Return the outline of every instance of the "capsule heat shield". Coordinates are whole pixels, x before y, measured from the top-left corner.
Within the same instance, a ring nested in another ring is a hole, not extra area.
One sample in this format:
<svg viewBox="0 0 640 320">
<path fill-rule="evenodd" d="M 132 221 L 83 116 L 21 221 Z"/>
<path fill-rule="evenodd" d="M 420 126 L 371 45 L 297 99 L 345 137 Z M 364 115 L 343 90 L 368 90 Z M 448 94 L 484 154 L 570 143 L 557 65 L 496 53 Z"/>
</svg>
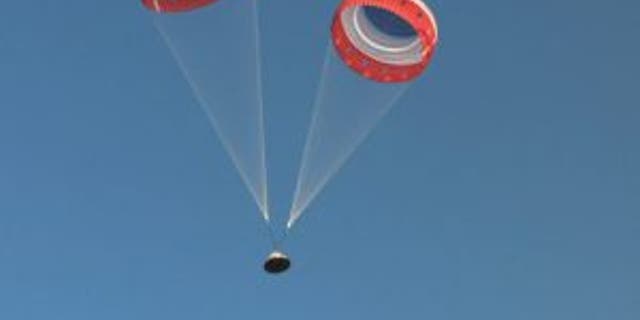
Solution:
<svg viewBox="0 0 640 320">
<path fill-rule="evenodd" d="M 284 254 L 277 251 L 270 254 L 268 258 L 264 264 L 264 269 L 267 273 L 276 274 L 282 273 L 286 271 L 291 267 L 291 263 L 288 257 Z"/>
</svg>

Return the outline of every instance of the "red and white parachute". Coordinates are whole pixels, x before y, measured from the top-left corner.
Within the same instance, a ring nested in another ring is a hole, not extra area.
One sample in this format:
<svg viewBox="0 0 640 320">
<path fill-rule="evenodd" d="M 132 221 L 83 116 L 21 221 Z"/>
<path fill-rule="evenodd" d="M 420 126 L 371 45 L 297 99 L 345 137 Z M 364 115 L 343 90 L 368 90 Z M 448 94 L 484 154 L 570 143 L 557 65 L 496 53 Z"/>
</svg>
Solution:
<svg viewBox="0 0 640 320">
<path fill-rule="evenodd" d="M 420 75 L 427 67 L 434 53 L 438 39 L 438 30 L 436 21 L 432 12 L 426 4 L 420 0 L 344 0 L 336 11 L 332 27 L 333 44 L 341 58 L 351 69 L 365 77 L 378 82 L 402 82 L 409 81 Z"/>
<path fill-rule="evenodd" d="M 158 12 L 170 13 L 174 13 L 188 11 L 197 9 L 202 7 L 207 6 L 217 1 L 218 0 L 142 0 L 142 3 L 149 9 Z"/>
</svg>

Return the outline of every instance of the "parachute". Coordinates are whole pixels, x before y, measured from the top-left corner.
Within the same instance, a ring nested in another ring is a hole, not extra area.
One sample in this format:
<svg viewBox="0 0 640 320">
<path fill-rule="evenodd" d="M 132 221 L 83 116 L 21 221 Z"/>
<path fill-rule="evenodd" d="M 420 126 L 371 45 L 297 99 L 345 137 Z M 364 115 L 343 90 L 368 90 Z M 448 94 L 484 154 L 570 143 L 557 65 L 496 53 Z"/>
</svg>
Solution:
<svg viewBox="0 0 640 320">
<path fill-rule="evenodd" d="M 256 0 L 227 1 L 224 7 L 214 6 L 215 0 L 143 0 L 143 4 L 153 12 L 154 23 L 174 58 L 225 149 L 262 214 L 265 221 L 269 220 L 267 181 L 263 112 L 261 84 L 261 68 Z M 229 65 L 234 66 L 234 72 L 229 72 Z M 235 32 L 228 32 L 229 28 Z"/>
<path fill-rule="evenodd" d="M 262 94 L 260 48 L 257 7 L 257 0 L 227 1 L 222 11 L 216 6 L 211 6 L 216 0 L 143 0 L 144 6 L 154 13 L 154 22 L 163 39 L 166 43 L 204 112 L 209 119 L 214 130 L 262 215 L 274 249 L 278 248 L 278 240 L 271 225 L 268 201 L 265 139 Z M 276 251 L 270 255 L 264 267 L 268 273 L 279 273 L 285 271 L 290 265 L 285 255 Z M 233 66 L 233 72 L 229 72 L 229 66 Z"/>
<path fill-rule="evenodd" d="M 437 25 L 433 13 L 421 0 L 381 1 L 355 0 L 346 0 L 341 4 L 336 12 L 332 26 L 332 33 L 333 43 L 342 60 L 352 69 L 363 76 L 376 81 L 385 82 L 398 82 L 409 81 L 420 75 L 428 65 L 434 52 L 438 37 Z"/>
<path fill-rule="evenodd" d="M 198 9 L 209 5 L 215 2 L 217 0 L 142 0 L 143 5 L 152 11 L 170 13 L 175 13 L 189 11 Z"/>
<path fill-rule="evenodd" d="M 327 53 L 300 167 L 288 224 L 289 230 L 320 192 L 382 119 L 403 95 L 412 83 L 425 71 L 433 56 L 438 39 L 438 29 L 433 13 L 422 0 L 344 0 L 336 10 L 331 28 L 331 43 Z"/>
</svg>

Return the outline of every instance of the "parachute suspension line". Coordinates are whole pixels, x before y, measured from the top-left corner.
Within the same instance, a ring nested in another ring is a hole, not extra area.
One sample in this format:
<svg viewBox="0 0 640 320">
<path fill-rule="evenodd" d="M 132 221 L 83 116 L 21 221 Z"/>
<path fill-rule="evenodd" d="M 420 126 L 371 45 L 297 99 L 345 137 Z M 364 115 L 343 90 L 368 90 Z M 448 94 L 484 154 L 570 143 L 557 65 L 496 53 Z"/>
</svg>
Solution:
<svg viewBox="0 0 640 320">
<path fill-rule="evenodd" d="M 260 27 L 259 8 L 259 4 L 258 0 L 252 0 L 253 4 L 252 9 L 253 15 L 255 46 L 256 72 L 256 80 L 258 104 L 258 109 L 259 117 L 258 121 L 261 143 L 260 162 L 262 166 L 261 171 L 262 175 L 261 179 L 264 183 L 261 196 L 262 202 L 264 208 L 261 208 L 265 221 L 269 226 L 269 229 L 272 239 L 275 239 L 273 228 L 269 224 L 270 214 L 269 210 L 268 179 L 267 159 L 266 136 L 264 110 L 263 84 L 262 71 L 262 61 L 261 38 Z"/>
<path fill-rule="evenodd" d="M 277 250 L 280 246 L 280 244 L 281 240 L 277 240 L 279 239 L 277 238 L 273 227 L 269 220 L 263 220 L 265 229 L 266 229 L 269 240 L 273 249 L 273 250 Z"/>
<path fill-rule="evenodd" d="M 310 141 L 314 132 L 319 112 L 320 99 L 322 99 L 322 95 L 319 94 L 324 91 L 325 83 L 329 71 L 330 58 L 332 47 L 331 41 L 328 42 L 321 73 L 320 81 L 316 90 L 316 96 L 313 106 L 311 120 L 307 133 L 306 140 L 303 151 L 301 163 L 298 172 L 297 180 L 290 211 L 290 216 L 287 225 L 287 230 L 291 229 L 296 220 L 299 218 L 303 210 L 299 210 L 297 201 L 301 196 L 303 180 L 307 170 L 309 154 L 311 145 Z"/>
<path fill-rule="evenodd" d="M 203 93 L 191 74 L 180 55 L 178 50 L 169 36 L 156 18 L 153 23 L 164 41 L 194 94 L 202 109 L 208 117 L 224 148 L 229 155 L 235 168 L 239 173 L 243 182 L 251 194 L 259 209 L 266 224 L 269 229 L 270 234 L 274 234 L 269 222 L 270 220 L 269 210 L 267 202 L 266 180 L 260 181 L 259 186 L 255 185 L 250 178 L 247 173 L 240 164 L 241 162 L 234 150 L 229 140 L 222 134 L 221 125 L 209 105 Z M 262 107 L 262 97 L 260 97 L 259 113 L 261 121 L 263 116 Z M 264 142 L 264 131 L 261 124 L 259 135 L 261 135 L 261 141 Z M 260 159 L 266 172 L 266 165 L 263 161 L 267 158 L 263 154 Z M 260 147 L 260 154 L 264 153 L 264 145 Z M 260 179 L 267 178 L 265 173 Z M 261 192 L 257 190 L 266 190 Z"/>
<path fill-rule="evenodd" d="M 258 121 L 260 136 L 262 140 L 261 144 L 263 149 L 260 153 L 261 158 L 262 170 L 264 185 L 261 195 L 266 212 L 266 214 L 263 210 L 265 226 L 267 230 L 270 241 L 274 250 L 278 250 L 284 238 L 278 239 L 276 236 L 275 230 L 270 222 L 268 188 L 267 152 L 266 143 L 266 136 L 264 110 L 263 82 L 262 73 L 262 53 L 261 46 L 260 17 L 259 4 L 258 0 L 251 0 L 253 4 L 251 8 L 253 15 L 255 46 L 256 72 L 256 79 L 258 102 L 259 121 Z"/>
<path fill-rule="evenodd" d="M 412 83 L 405 83 L 393 86 L 391 90 L 385 89 L 380 100 L 367 101 L 371 106 L 371 110 L 366 110 L 362 115 L 356 112 L 352 128 L 346 129 L 346 135 L 330 136 L 333 132 L 326 127 L 340 121 L 340 114 L 332 114 L 335 110 L 334 102 L 339 102 L 339 107 L 356 110 L 361 106 L 355 106 L 350 102 L 342 101 L 340 90 L 346 90 L 341 84 L 336 84 L 336 76 L 343 67 L 340 61 L 336 61 L 331 43 L 327 49 L 321 77 L 316 94 L 316 98 L 313 106 L 312 117 L 305 144 L 287 226 L 287 230 L 291 229 L 303 213 L 329 182 L 343 166 L 359 146 L 363 143 L 373 130 L 378 122 L 387 114 L 408 89 Z M 356 83 L 364 83 L 370 89 L 382 89 L 381 85 L 365 79 L 356 79 Z M 329 152 L 318 152 L 320 150 Z M 368 96 L 363 99 L 368 100 Z"/>
</svg>

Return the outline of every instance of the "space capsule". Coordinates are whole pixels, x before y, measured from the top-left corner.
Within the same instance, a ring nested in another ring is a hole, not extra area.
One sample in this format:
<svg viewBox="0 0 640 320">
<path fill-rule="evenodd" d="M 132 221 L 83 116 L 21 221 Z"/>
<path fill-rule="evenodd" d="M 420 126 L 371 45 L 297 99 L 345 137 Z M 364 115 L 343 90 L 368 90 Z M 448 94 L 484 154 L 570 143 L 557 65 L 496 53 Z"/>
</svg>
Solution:
<svg viewBox="0 0 640 320">
<path fill-rule="evenodd" d="M 284 253 L 277 251 L 273 251 L 269 256 L 264 264 L 264 270 L 268 273 L 273 274 L 277 274 L 282 273 L 286 271 L 290 268 L 291 264 L 290 260 Z"/>
</svg>

